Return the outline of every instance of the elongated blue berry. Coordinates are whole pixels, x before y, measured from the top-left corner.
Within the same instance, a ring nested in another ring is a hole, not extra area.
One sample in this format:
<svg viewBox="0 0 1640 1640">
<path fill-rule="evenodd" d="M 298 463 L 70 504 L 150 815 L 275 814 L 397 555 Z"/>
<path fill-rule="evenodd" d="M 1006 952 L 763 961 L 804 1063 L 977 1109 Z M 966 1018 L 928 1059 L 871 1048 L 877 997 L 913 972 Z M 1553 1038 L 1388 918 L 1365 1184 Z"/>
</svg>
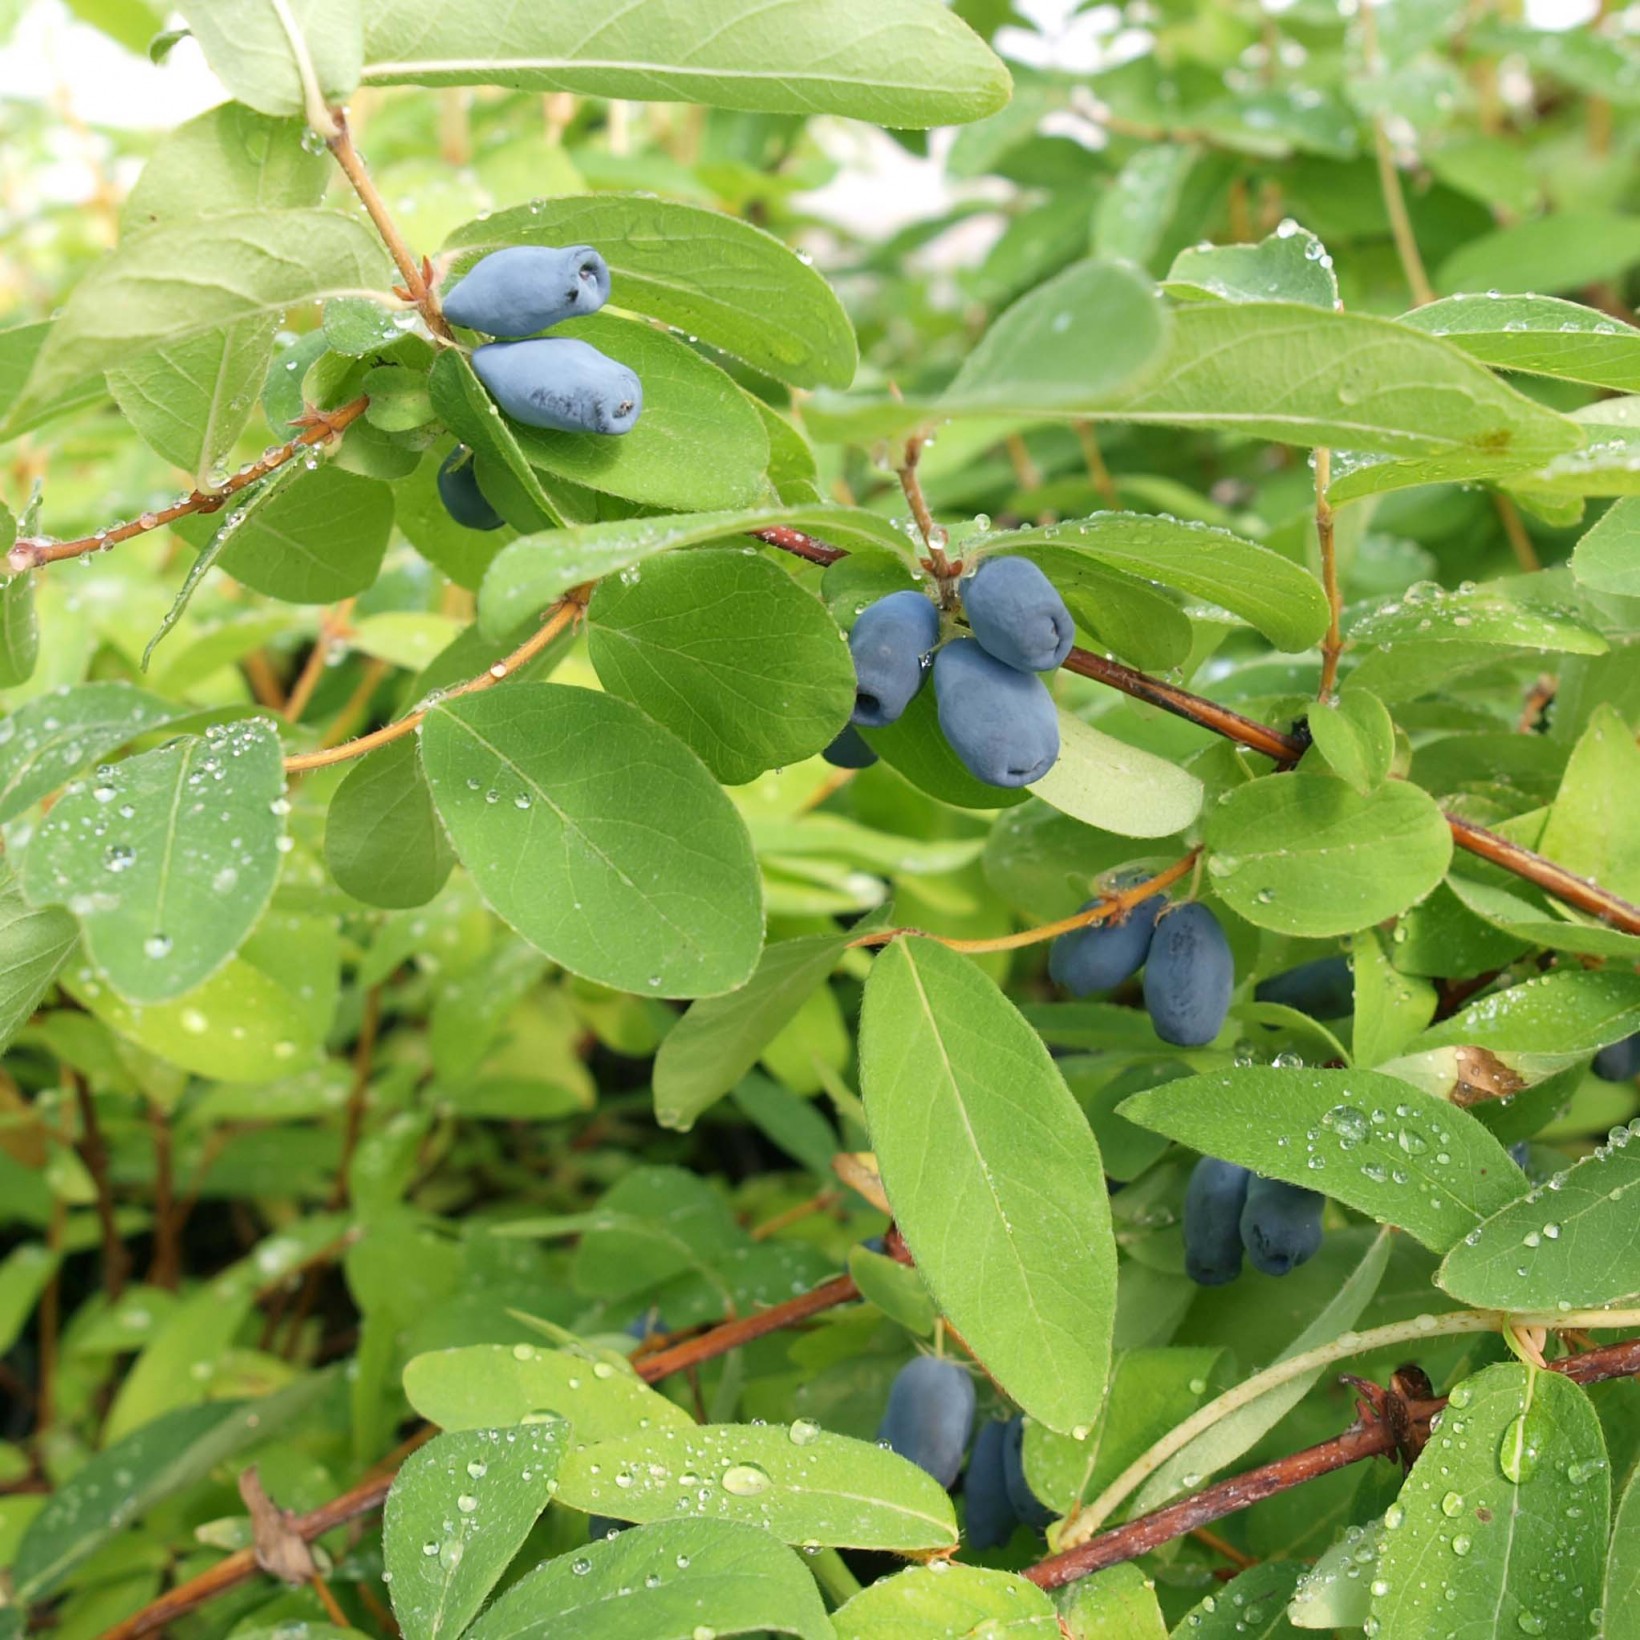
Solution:
<svg viewBox="0 0 1640 1640">
<path fill-rule="evenodd" d="M 1146 963 L 1144 983 L 1145 1004 L 1157 1033 L 1165 1042 L 1195 1048 L 1211 1042 L 1225 1022 L 1234 985 L 1234 960 L 1227 940 L 1213 912 L 1193 901 L 1171 910 L 1157 922 Z"/>
<path fill-rule="evenodd" d="M 1640 1074 L 1640 1032 L 1600 1049 L 1593 1059 L 1592 1069 L 1595 1076 L 1609 1082 L 1625 1082 Z"/>
<path fill-rule="evenodd" d="M 504 520 L 484 495 L 478 484 L 471 451 L 459 445 L 441 462 L 436 481 L 438 493 L 446 510 L 457 523 L 471 529 L 487 531 L 502 527 Z"/>
<path fill-rule="evenodd" d="M 1090 925 L 1057 938 L 1050 947 L 1049 974 L 1055 983 L 1078 998 L 1113 988 L 1138 971 L 1147 958 L 1157 919 L 1166 903 L 1164 895 L 1154 895 L 1134 906 L 1123 920 Z M 1080 907 L 1084 912 L 1101 903 L 1097 896 Z"/>
<path fill-rule="evenodd" d="M 898 720 L 924 683 L 926 658 L 939 640 L 939 614 L 933 602 L 919 592 L 907 589 L 879 599 L 861 612 L 848 636 L 858 686 L 852 724 L 868 727 L 885 727 Z"/>
<path fill-rule="evenodd" d="M 1040 672 L 1056 669 L 1064 661 L 1074 641 L 1074 623 L 1061 596 L 1038 565 L 1020 556 L 987 559 L 961 586 L 964 611 L 976 639 L 991 656 L 1021 671 Z"/>
<path fill-rule="evenodd" d="M 583 341 L 565 336 L 524 341 L 490 343 L 474 349 L 472 367 L 503 413 L 524 425 L 551 430 L 619 435 L 628 432 L 641 414 L 643 399 L 641 383 L 633 371 Z"/>
<path fill-rule="evenodd" d="M 1052 698 L 1040 678 L 996 660 L 971 638 L 953 640 L 938 651 L 933 667 L 940 727 L 952 749 L 975 778 L 998 787 L 1023 787 L 1045 776 L 1057 760 L 1060 745 L 1057 712 Z"/>
<path fill-rule="evenodd" d="M 1025 1473 L 1023 1459 L 1024 1419 L 1017 1414 L 1006 1426 L 1003 1454 L 1005 1482 L 1010 1502 L 1019 1520 L 1034 1530 L 1041 1531 L 1057 1517 L 1056 1513 L 1041 1502 L 1032 1491 Z"/>
<path fill-rule="evenodd" d="M 920 1355 L 897 1373 L 876 1438 L 950 1488 L 959 1473 L 973 1422 L 976 1400 L 972 1379 L 960 1366 L 950 1361 Z"/>
<path fill-rule="evenodd" d="M 1255 1176 L 1249 1183 L 1240 1223 L 1241 1238 L 1250 1264 L 1265 1274 L 1280 1277 L 1308 1261 L 1319 1249 L 1322 1239 L 1322 1216 L 1325 1198 L 1316 1192 L 1276 1179 Z"/>
<path fill-rule="evenodd" d="M 1254 991 L 1255 999 L 1286 1006 L 1317 1020 L 1335 1019 L 1351 1013 L 1354 1005 L 1353 976 L 1348 959 L 1340 955 L 1313 960 L 1259 982 Z"/>
<path fill-rule="evenodd" d="M 1186 1272 L 1198 1285 L 1215 1286 L 1231 1282 L 1240 1272 L 1243 1259 L 1241 1220 L 1252 1176 L 1247 1168 L 1206 1156 L 1195 1165 L 1187 1185 L 1183 1213 L 1183 1230 Z"/>
<path fill-rule="evenodd" d="M 593 314 L 607 302 L 612 282 L 606 260 L 591 246 L 568 247 L 518 246 L 502 248 L 482 258 L 442 299 L 443 313 L 453 322 L 502 339 L 526 338 L 566 318 Z"/>
<path fill-rule="evenodd" d="M 1018 1519 L 1008 1493 L 1004 1453 L 1009 1425 L 994 1419 L 987 1419 L 975 1438 L 964 1481 L 965 1515 L 965 1534 L 968 1548 L 976 1552 L 1001 1547 L 1011 1536 Z"/>
<path fill-rule="evenodd" d="M 850 769 L 861 769 L 869 767 L 878 761 L 878 755 L 851 724 L 845 727 L 821 754 L 824 760 L 835 767 Z"/>
</svg>

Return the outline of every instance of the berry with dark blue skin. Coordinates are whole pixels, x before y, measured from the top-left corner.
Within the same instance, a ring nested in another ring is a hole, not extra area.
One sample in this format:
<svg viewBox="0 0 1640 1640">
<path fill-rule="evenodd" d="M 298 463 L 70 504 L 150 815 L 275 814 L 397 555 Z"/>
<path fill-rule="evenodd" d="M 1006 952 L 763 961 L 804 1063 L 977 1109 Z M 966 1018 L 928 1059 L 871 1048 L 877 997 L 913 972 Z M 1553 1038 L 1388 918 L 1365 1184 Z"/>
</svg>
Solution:
<svg viewBox="0 0 1640 1640">
<path fill-rule="evenodd" d="M 963 609 L 976 639 L 991 656 L 1023 672 L 1045 672 L 1061 666 L 1074 642 L 1074 624 L 1064 601 L 1042 570 L 1028 559 L 1014 556 L 986 560 L 962 585 Z"/>
<path fill-rule="evenodd" d="M 1259 982 L 1254 991 L 1255 1000 L 1283 1005 L 1319 1021 L 1339 1018 L 1352 1013 L 1354 1005 L 1353 976 L 1348 959 L 1340 955 L 1313 960 Z"/>
<path fill-rule="evenodd" d="M 1258 1270 L 1270 1276 L 1283 1277 L 1313 1257 L 1321 1245 L 1324 1197 L 1317 1192 L 1279 1180 L 1256 1176 L 1249 1183 L 1241 1218 L 1241 1237 L 1249 1262 Z"/>
<path fill-rule="evenodd" d="M 1144 999 L 1155 1030 L 1163 1040 L 1178 1046 L 1199 1047 L 1212 1041 L 1224 1024 L 1234 986 L 1234 960 L 1225 934 L 1212 911 L 1195 901 L 1174 908 L 1158 920 L 1145 967 Z"/>
<path fill-rule="evenodd" d="M 1007 1487 L 1004 1452 L 1009 1424 L 987 1418 L 974 1441 L 964 1482 L 965 1512 L 965 1533 L 969 1550 L 982 1551 L 999 1547 L 1007 1543 L 1018 1521 Z"/>
<path fill-rule="evenodd" d="M 955 1362 L 921 1356 L 907 1364 L 896 1376 L 876 1438 L 921 1467 L 948 1490 L 958 1476 L 974 1419 L 976 1399 L 972 1378 Z"/>
<path fill-rule="evenodd" d="M 523 425 L 551 430 L 616 435 L 627 433 L 640 417 L 643 401 L 642 386 L 634 372 L 584 341 L 565 336 L 486 344 L 474 350 L 471 361 L 476 374 L 504 414 Z"/>
<path fill-rule="evenodd" d="M 1243 1262 L 1241 1219 L 1252 1178 L 1251 1171 L 1229 1162 L 1205 1156 L 1195 1165 L 1187 1185 L 1183 1211 L 1183 1228 L 1186 1272 L 1193 1281 L 1204 1286 L 1221 1286 L 1237 1278 Z"/>
<path fill-rule="evenodd" d="M 1640 1032 L 1605 1047 L 1595 1055 L 1592 1066 L 1593 1073 L 1597 1078 L 1610 1082 L 1626 1082 L 1640 1074 Z"/>
<path fill-rule="evenodd" d="M 1166 903 L 1165 895 L 1154 895 L 1133 906 L 1124 919 L 1091 925 L 1056 938 L 1050 947 L 1049 974 L 1055 983 L 1078 998 L 1114 988 L 1139 970 L 1145 963 L 1158 918 Z M 1101 903 L 1097 896 L 1080 907 L 1084 912 Z"/>
<path fill-rule="evenodd" d="M 835 767 L 847 769 L 864 769 L 878 762 L 878 755 L 850 723 L 839 734 L 821 753 L 824 760 Z"/>
<path fill-rule="evenodd" d="M 1039 677 L 1016 669 L 994 658 L 972 638 L 952 640 L 937 652 L 933 669 L 940 727 L 952 749 L 975 778 L 998 787 L 1015 788 L 1029 785 L 1046 775 L 1058 758 L 1060 745 L 1058 719 L 1054 701 Z"/>
<path fill-rule="evenodd" d="M 458 445 L 441 463 L 436 482 L 439 496 L 448 513 L 459 524 L 470 529 L 486 531 L 502 527 L 504 520 L 483 494 L 478 484 L 471 451 Z"/>
<path fill-rule="evenodd" d="M 528 246 L 505 247 L 482 258 L 442 299 L 444 315 L 457 324 L 503 339 L 526 338 L 564 319 L 596 313 L 607 301 L 611 286 L 610 272 L 604 258 L 591 246 L 564 247 Z"/>
<path fill-rule="evenodd" d="M 658 1310 L 651 1307 L 633 1319 L 625 1329 L 627 1335 L 641 1342 L 653 1336 L 665 1335 L 670 1329 Z"/>
<path fill-rule="evenodd" d="M 897 721 L 920 689 L 924 680 L 926 658 L 939 640 L 939 613 L 933 602 L 918 591 L 904 590 L 881 598 L 861 612 L 848 636 L 857 682 L 856 701 L 850 724 L 868 727 L 885 727 Z"/>
<path fill-rule="evenodd" d="M 1003 1454 L 1005 1485 L 1011 1505 L 1019 1521 L 1037 1532 L 1043 1530 L 1059 1516 L 1035 1497 L 1026 1477 L 1023 1462 L 1024 1425 L 1022 1416 L 1016 1415 L 1005 1427 Z"/>
</svg>

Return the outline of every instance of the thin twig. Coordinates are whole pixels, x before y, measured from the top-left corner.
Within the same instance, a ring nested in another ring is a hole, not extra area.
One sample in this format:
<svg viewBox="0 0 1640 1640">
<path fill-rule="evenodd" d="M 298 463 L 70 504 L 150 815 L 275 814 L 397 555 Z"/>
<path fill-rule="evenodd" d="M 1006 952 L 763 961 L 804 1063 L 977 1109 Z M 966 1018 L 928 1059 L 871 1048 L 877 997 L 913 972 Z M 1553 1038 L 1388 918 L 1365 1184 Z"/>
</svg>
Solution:
<svg viewBox="0 0 1640 1640">
<path fill-rule="evenodd" d="M 926 435 L 918 431 L 907 439 L 902 458 L 895 469 L 927 554 L 926 565 L 938 582 L 941 607 L 949 609 L 955 605 L 954 584 L 961 565 L 954 566 L 947 560 L 944 549 L 947 537 L 943 528 L 934 520 L 921 485 L 918 469 Z"/>
<path fill-rule="evenodd" d="M 312 648 L 284 706 L 282 714 L 286 722 L 294 724 L 301 719 L 328 665 L 332 642 L 349 630 L 356 599 L 349 597 L 327 611 L 322 620 Z"/>
<path fill-rule="evenodd" d="M 379 984 L 369 988 L 365 993 L 360 1027 L 353 1054 L 353 1074 L 345 1115 L 343 1141 L 329 1204 L 331 1211 L 338 1211 L 347 1205 L 349 1198 L 348 1174 L 362 1134 L 367 1108 L 381 1008 L 381 988 Z"/>
<path fill-rule="evenodd" d="M 131 1256 L 121 1237 L 116 1223 L 107 1150 L 92 1094 L 84 1076 L 71 1068 L 65 1072 L 74 1091 L 81 1127 L 79 1153 L 95 1186 L 97 1212 L 103 1244 L 103 1283 L 109 1302 L 117 1302 L 123 1294 L 131 1269 Z"/>
<path fill-rule="evenodd" d="M 400 233 L 352 140 L 345 114 L 332 110 L 336 130 L 327 140 L 327 145 L 359 197 L 403 278 L 405 297 L 416 305 L 428 327 L 435 335 L 447 341 L 454 339 L 429 280 L 429 270 L 425 263 L 419 264 Z"/>
<path fill-rule="evenodd" d="M 148 1277 L 150 1285 L 173 1291 L 179 1286 L 181 1271 L 180 1222 L 177 1214 L 174 1189 L 172 1136 L 168 1112 L 151 1100 L 146 1108 L 153 1142 L 155 1169 L 154 1204 L 154 1253 Z"/>
<path fill-rule="evenodd" d="M 109 548 L 172 523 L 183 516 L 219 511 L 234 495 L 256 483 L 298 455 L 333 438 L 364 413 L 370 400 L 363 395 L 333 410 L 307 412 L 311 420 L 298 435 L 232 475 L 218 490 L 195 490 L 181 500 L 161 510 L 145 512 L 128 523 L 69 540 L 56 541 L 40 537 L 20 538 L 7 555 L 8 568 L 14 574 Z"/>
<path fill-rule="evenodd" d="M 1336 560 L 1334 512 L 1327 494 L 1330 481 L 1330 450 L 1324 447 L 1314 449 L 1315 522 L 1323 584 L 1329 608 L 1329 626 L 1321 647 L 1322 663 L 1317 698 L 1324 702 L 1330 699 L 1334 689 L 1343 642 L 1341 632 L 1342 601 Z"/>
<path fill-rule="evenodd" d="M 1119 494 L 1104 459 L 1094 423 L 1086 418 L 1078 418 L 1071 424 L 1080 445 L 1091 483 L 1107 507 L 1114 510 L 1120 506 Z"/>
<path fill-rule="evenodd" d="M 1493 504 L 1518 565 L 1523 572 L 1532 573 L 1543 568 L 1535 548 L 1512 499 L 1502 492 L 1493 491 Z"/>
<path fill-rule="evenodd" d="M 442 698 L 448 700 L 493 687 L 529 663 L 578 617 L 589 589 L 578 588 L 552 607 L 541 627 L 505 659 L 498 662 L 477 677 L 446 691 Z M 380 729 L 337 746 L 285 758 L 285 772 L 296 773 L 351 760 L 410 734 L 427 718 L 427 708 L 419 708 Z"/>
<path fill-rule="evenodd" d="M 1396 159 L 1381 116 L 1375 112 L 1369 117 L 1374 139 L 1380 188 L 1398 257 L 1415 307 L 1426 305 L 1435 300 L 1408 213 Z M 1372 0 L 1358 0 L 1366 72 L 1372 77 L 1382 72 L 1382 64 Z"/>
</svg>

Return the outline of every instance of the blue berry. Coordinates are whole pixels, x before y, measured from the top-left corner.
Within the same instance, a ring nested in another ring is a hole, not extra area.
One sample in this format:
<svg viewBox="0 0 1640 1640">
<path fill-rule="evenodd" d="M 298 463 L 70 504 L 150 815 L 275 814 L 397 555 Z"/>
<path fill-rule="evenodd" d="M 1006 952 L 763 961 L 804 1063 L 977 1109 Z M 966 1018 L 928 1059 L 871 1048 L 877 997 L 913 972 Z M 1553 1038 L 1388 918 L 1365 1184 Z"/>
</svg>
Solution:
<svg viewBox="0 0 1640 1640">
<path fill-rule="evenodd" d="M 977 1402 L 971 1377 L 954 1362 L 920 1355 L 897 1373 L 877 1435 L 898 1454 L 917 1464 L 947 1489 L 955 1482 L 967 1447 Z"/>
<path fill-rule="evenodd" d="M 1640 1073 L 1640 1032 L 1602 1048 L 1595 1056 L 1592 1065 L 1593 1074 L 1598 1078 L 1610 1082 L 1622 1082 L 1630 1080 Z"/>
<path fill-rule="evenodd" d="M 1055 983 L 1078 998 L 1113 988 L 1138 971 L 1145 963 L 1157 921 L 1167 901 L 1163 895 L 1153 895 L 1133 907 L 1123 920 L 1093 924 L 1055 939 L 1050 949 L 1049 974 Z M 1085 903 L 1080 910 L 1088 911 L 1101 902 L 1098 897 Z"/>
<path fill-rule="evenodd" d="M 1322 1216 L 1325 1198 L 1316 1192 L 1276 1179 L 1255 1176 L 1249 1183 L 1240 1223 L 1241 1239 L 1251 1265 L 1270 1276 L 1284 1276 L 1314 1256 L 1322 1242 Z"/>
<path fill-rule="evenodd" d="M 878 755 L 851 724 L 845 727 L 821 754 L 824 760 L 835 767 L 847 769 L 861 769 L 869 767 L 878 761 Z"/>
<path fill-rule="evenodd" d="M 438 493 L 446 510 L 457 523 L 471 529 L 487 531 L 502 527 L 505 521 L 484 495 L 478 484 L 471 452 L 459 444 L 441 463 L 436 480 Z"/>
<path fill-rule="evenodd" d="M 1009 1425 L 989 1418 L 982 1426 L 974 1442 L 964 1482 L 966 1540 L 969 1550 L 983 1551 L 999 1547 L 1008 1542 L 1018 1519 L 1007 1490 L 1004 1453 Z"/>
<path fill-rule="evenodd" d="M 1212 1041 L 1224 1024 L 1234 986 L 1234 963 L 1227 939 L 1213 912 L 1193 901 L 1171 910 L 1157 922 L 1146 963 L 1144 983 L 1145 1003 L 1158 1036 L 1177 1046 L 1199 1047 Z"/>
<path fill-rule="evenodd" d="M 1203 1286 L 1217 1286 L 1233 1281 L 1240 1272 L 1243 1258 L 1241 1219 L 1252 1177 L 1250 1171 L 1238 1165 L 1206 1156 L 1196 1163 L 1187 1185 L 1183 1211 L 1183 1230 L 1186 1272 L 1193 1281 Z"/>
<path fill-rule="evenodd" d="M 1057 712 L 1052 698 L 1039 677 L 1016 669 L 992 657 L 976 640 L 964 638 L 947 643 L 935 656 L 934 677 L 940 727 L 952 749 L 975 778 L 998 787 L 1016 788 L 1029 785 L 1047 774 L 1057 759 L 1060 745 Z"/>
<path fill-rule="evenodd" d="M 1024 1422 L 1022 1416 L 1017 1415 L 1006 1425 L 1003 1452 L 1005 1483 L 1010 1502 L 1018 1519 L 1033 1530 L 1040 1531 L 1057 1518 L 1057 1514 L 1041 1502 L 1030 1488 L 1023 1465 Z"/>
<path fill-rule="evenodd" d="M 934 604 L 920 592 L 906 589 L 877 600 L 860 613 L 848 637 L 857 681 L 856 701 L 851 723 L 867 727 L 885 727 L 898 720 L 923 685 L 926 658 L 939 640 L 939 614 Z"/>
<path fill-rule="evenodd" d="M 1354 1005 L 1353 976 L 1348 959 L 1340 955 L 1313 960 L 1259 982 L 1254 991 L 1255 1000 L 1283 1005 L 1317 1020 L 1336 1019 L 1352 1013 Z"/>
<path fill-rule="evenodd" d="M 611 286 L 610 273 L 603 257 L 591 247 L 511 246 L 483 257 L 442 299 L 443 312 L 452 322 L 503 339 L 526 338 L 564 319 L 596 313 L 607 301 Z"/>
<path fill-rule="evenodd" d="M 975 638 L 990 655 L 1010 666 L 1025 672 L 1045 672 L 1061 666 L 1074 642 L 1074 624 L 1063 599 L 1039 567 L 1026 558 L 1014 556 L 986 560 L 962 585 L 963 608 Z"/>
<path fill-rule="evenodd" d="M 627 433 L 639 418 L 643 404 L 642 386 L 634 372 L 583 341 L 563 336 L 523 341 L 490 343 L 476 348 L 472 356 L 473 369 L 504 414 L 523 425 L 551 430 L 616 435 Z"/>
</svg>

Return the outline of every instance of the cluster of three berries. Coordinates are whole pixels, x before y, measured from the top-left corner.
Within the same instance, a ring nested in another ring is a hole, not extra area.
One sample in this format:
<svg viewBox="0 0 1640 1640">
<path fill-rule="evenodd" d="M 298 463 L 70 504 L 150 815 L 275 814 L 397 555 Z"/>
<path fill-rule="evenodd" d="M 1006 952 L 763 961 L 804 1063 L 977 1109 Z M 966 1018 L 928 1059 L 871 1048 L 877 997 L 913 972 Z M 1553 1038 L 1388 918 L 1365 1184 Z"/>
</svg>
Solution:
<svg viewBox="0 0 1640 1640">
<path fill-rule="evenodd" d="M 513 246 L 485 255 L 442 301 L 448 320 L 499 339 L 476 347 L 472 355 L 473 369 L 503 414 L 523 425 L 557 431 L 618 435 L 628 432 L 642 413 L 642 386 L 635 372 L 580 339 L 536 334 L 563 320 L 596 313 L 610 297 L 611 279 L 606 260 L 591 246 Z M 503 521 L 478 486 L 469 451 L 459 447 L 441 466 L 438 491 L 455 521 L 474 529 L 496 529 Z"/>
<path fill-rule="evenodd" d="M 1057 709 L 1039 674 L 1059 667 L 1073 646 L 1073 621 L 1061 597 L 1037 565 L 1018 557 L 988 559 L 962 583 L 962 605 L 973 635 L 940 644 L 940 612 L 923 593 L 907 590 L 880 599 L 862 611 L 848 637 L 858 682 L 852 726 L 887 728 L 905 712 L 921 687 L 931 658 L 941 732 L 966 767 L 979 780 L 1000 787 L 1026 787 L 1046 775 L 1060 754 Z M 857 768 L 876 759 L 859 735 L 846 731 L 825 755 L 836 764 Z"/>
</svg>

